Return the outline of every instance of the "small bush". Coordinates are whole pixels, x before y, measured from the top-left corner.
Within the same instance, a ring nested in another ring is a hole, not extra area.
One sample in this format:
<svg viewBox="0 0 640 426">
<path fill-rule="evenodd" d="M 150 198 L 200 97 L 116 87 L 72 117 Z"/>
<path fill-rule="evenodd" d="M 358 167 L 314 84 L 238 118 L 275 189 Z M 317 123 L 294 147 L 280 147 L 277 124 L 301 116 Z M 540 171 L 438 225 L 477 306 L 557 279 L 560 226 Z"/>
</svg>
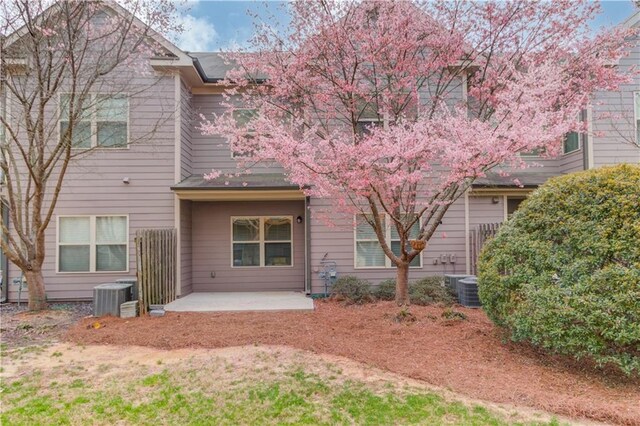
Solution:
<svg viewBox="0 0 640 426">
<path fill-rule="evenodd" d="M 593 360 L 600 365 L 613 365 L 628 374 L 640 374 L 640 166 L 622 165 L 576 173 L 551 179 L 532 194 L 482 251 L 479 262 L 479 296 L 488 315 L 496 324 L 506 329 L 514 341 L 525 341 L 552 352 Z"/>
<path fill-rule="evenodd" d="M 331 292 L 331 299 L 344 302 L 348 304 L 362 304 L 371 302 L 375 300 L 371 292 L 371 285 L 369 281 L 360 279 L 354 276 L 346 275 L 347 276 L 340 277 L 333 286 Z"/>
<path fill-rule="evenodd" d="M 412 323 L 417 321 L 417 317 L 407 309 L 401 309 L 393 318 L 394 322 L 401 323 Z"/>
<path fill-rule="evenodd" d="M 378 285 L 374 291 L 375 297 L 380 300 L 390 301 L 395 300 L 396 288 L 396 279 L 388 279 L 383 281 Z"/>
<path fill-rule="evenodd" d="M 467 315 L 462 312 L 456 311 L 451 308 L 447 308 L 442 312 L 441 316 L 446 320 L 453 321 L 462 321 L 467 320 Z"/>
<path fill-rule="evenodd" d="M 417 305 L 426 305 L 437 304 L 452 305 L 455 301 L 455 299 L 449 290 L 444 285 L 444 277 L 434 276 L 436 277 L 427 277 L 410 284 L 409 289 L 410 303 Z"/>
</svg>

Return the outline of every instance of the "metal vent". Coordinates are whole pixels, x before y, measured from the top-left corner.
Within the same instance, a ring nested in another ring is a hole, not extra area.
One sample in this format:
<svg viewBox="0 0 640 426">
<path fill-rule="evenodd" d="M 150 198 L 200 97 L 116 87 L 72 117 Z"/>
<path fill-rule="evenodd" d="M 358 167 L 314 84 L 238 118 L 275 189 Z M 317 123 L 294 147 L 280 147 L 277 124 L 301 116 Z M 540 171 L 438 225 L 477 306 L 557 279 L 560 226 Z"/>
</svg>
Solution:
<svg viewBox="0 0 640 426">
<path fill-rule="evenodd" d="M 458 299 L 461 305 L 468 307 L 481 307 L 481 303 L 479 299 L 478 292 L 477 279 L 475 276 L 471 276 L 471 277 L 459 280 L 458 283 Z"/>
<path fill-rule="evenodd" d="M 465 279 L 471 276 L 472 275 L 454 274 L 449 274 L 444 276 L 445 278 L 445 286 L 452 292 L 457 295 L 458 281 Z"/>
<path fill-rule="evenodd" d="M 120 307 L 122 303 L 131 301 L 132 295 L 132 284 L 118 283 L 106 283 L 94 287 L 94 299 L 93 314 L 97 317 L 108 315 L 116 316 L 120 316 Z"/>
<path fill-rule="evenodd" d="M 131 300 L 137 300 L 139 299 L 138 294 L 138 289 L 137 278 L 135 277 L 128 277 L 126 278 L 117 279 L 116 278 L 115 283 L 120 284 L 131 284 L 132 286 L 132 296 Z"/>
</svg>

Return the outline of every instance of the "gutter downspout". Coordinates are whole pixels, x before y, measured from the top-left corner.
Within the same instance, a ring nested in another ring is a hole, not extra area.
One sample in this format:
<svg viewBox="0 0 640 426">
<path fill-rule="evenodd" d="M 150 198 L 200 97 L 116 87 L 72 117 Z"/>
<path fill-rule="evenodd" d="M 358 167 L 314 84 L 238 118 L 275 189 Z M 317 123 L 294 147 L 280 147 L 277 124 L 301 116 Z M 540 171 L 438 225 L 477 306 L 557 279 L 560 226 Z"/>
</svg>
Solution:
<svg viewBox="0 0 640 426">
<path fill-rule="evenodd" d="M 305 262 L 305 292 L 307 295 L 311 294 L 311 279 L 310 250 L 310 215 L 309 211 L 310 197 L 306 196 L 304 203 L 304 234 Z"/>
<path fill-rule="evenodd" d="M 589 148 L 589 135 L 587 134 L 582 134 L 581 137 L 582 148 L 582 152 L 583 170 L 585 170 L 589 169 L 589 156 L 588 152 Z M 586 119 L 588 119 L 587 115 L 589 114 L 581 111 L 581 118 Z"/>
<path fill-rule="evenodd" d="M 592 169 L 594 167 L 593 154 L 593 108 L 591 104 L 587 106 L 586 114 L 586 118 L 588 127 L 587 134 L 583 136 L 583 166 L 584 170 Z"/>
<path fill-rule="evenodd" d="M 8 260 L 0 248 L 0 266 L 2 273 L 1 279 L 2 284 L 0 294 L 0 302 L 6 302 L 8 299 L 8 290 L 9 286 L 8 277 Z M 3 118 L 6 118 L 5 71 L 4 62 L 0 58 L 0 112 Z M 9 223 L 9 215 L 8 206 L 1 197 L 0 200 L 0 211 L 1 219 L 6 228 L 8 229 Z M 0 57 L 2 59 L 5 38 L 1 33 L 0 36 Z M 0 187 L 5 183 L 4 182 L 4 177 L 0 170 Z M 2 131 L 2 135 L 3 137 L 0 143 L 4 144 L 6 136 L 3 128 Z M 8 236 L 2 234 L 2 238 L 6 241 Z M 0 193 L 2 192 L 2 189 L 0 188 Z"/>
<path fill-rule="evenodd" d="M 5 303 L 8 299 L 8 290 L 9 286 L 8 277 L 8 270 L 9 264 L 8 259 L 0 249 L 0 267 L 2 270 L 2 291 L 0 295 L 0 302 Z M 3 224 L 8 228 L 9 222 L 9 211 L 8 206 L 3 202 L 5 201 L 0 201 L 0 207 Z M 7 237 L 3 235 L 2 238 L 6 240 Z"/>
</svg>

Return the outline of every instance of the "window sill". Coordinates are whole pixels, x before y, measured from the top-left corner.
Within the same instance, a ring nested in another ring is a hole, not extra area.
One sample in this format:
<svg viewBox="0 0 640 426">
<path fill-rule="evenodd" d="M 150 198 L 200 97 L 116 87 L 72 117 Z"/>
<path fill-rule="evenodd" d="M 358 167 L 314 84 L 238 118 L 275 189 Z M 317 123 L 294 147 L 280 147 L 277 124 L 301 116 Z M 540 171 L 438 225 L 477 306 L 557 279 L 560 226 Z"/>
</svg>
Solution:
<svg viewBox="0 0 640 426">
<path fill-rule="evenodd" d="M 581 146 L 580 148 L 573 150 L 569 152 L 563 152 L 560 156 L 560 157 L 564 157 L 573 154 L 578 153 L 583 150 Z"/>
<path fill-rule="evenodd" d="M 56 275 L 92 275 L 99 274 L 97 275 L 119 274 L 127 274 L 131 271 L 129 270 L 126 270 L 122 271 L 56 271 Z"/>
<path fill-rule="evenodd" d="M 260 266 L 262 265 L 254 266 L 231 266 L 232 269 L 273 269 L 288 268 L 292 268 L 294 267 L 293 263 L 292 265 L 270 265 Z"/>
<path fill-rule="evenodd" d="M 125 145 L 127 146 L 107 147 L 100 146 L 84 148 L 83 147 L 77 148 L 79 147 L 72 147 L 71 150 L 74 151 L 122 151 L 129 150 L 130 148 L 130 144 Z"/>
<path fill-rule="evenodd" d="M 384 266 L 354 266 L 354 269 L 359 270 L 394 270 L 397 268 L 394 266 L 388 266 L 390 267 Z M 423 269 L 423 265 L 419 265 L 421 266 L 409 266 L 409 269 Z"/>
</svg>

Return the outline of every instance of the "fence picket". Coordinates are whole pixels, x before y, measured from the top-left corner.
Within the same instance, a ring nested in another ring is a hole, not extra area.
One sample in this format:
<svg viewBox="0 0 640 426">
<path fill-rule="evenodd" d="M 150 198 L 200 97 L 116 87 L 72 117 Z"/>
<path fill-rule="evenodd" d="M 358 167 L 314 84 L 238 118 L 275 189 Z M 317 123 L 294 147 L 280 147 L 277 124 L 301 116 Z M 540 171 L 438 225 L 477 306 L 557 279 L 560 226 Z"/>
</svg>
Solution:
<svg viewBox="0 0 640 426">
<path fill-rule="evenodd" d="M 470 270 L 473 275 L 477 275 L 477 262 L 482 248 L 487 241 L 488 240 L 496 235 L 502 223 L 487 223 L 477 225 L 475 228 L 469 231 L 470 251 L 471 262 L 470 263 Z"/>
<path fill-rule="evenodd" d="M 177 243 L 176 229 L 143 229 L 137 231 L 135 239 L 137 272 L 140 313 L 146 313 L 151 304 L 160 304 L 164 305 L 176 299 L 175 283 Z"/>
</svg>

